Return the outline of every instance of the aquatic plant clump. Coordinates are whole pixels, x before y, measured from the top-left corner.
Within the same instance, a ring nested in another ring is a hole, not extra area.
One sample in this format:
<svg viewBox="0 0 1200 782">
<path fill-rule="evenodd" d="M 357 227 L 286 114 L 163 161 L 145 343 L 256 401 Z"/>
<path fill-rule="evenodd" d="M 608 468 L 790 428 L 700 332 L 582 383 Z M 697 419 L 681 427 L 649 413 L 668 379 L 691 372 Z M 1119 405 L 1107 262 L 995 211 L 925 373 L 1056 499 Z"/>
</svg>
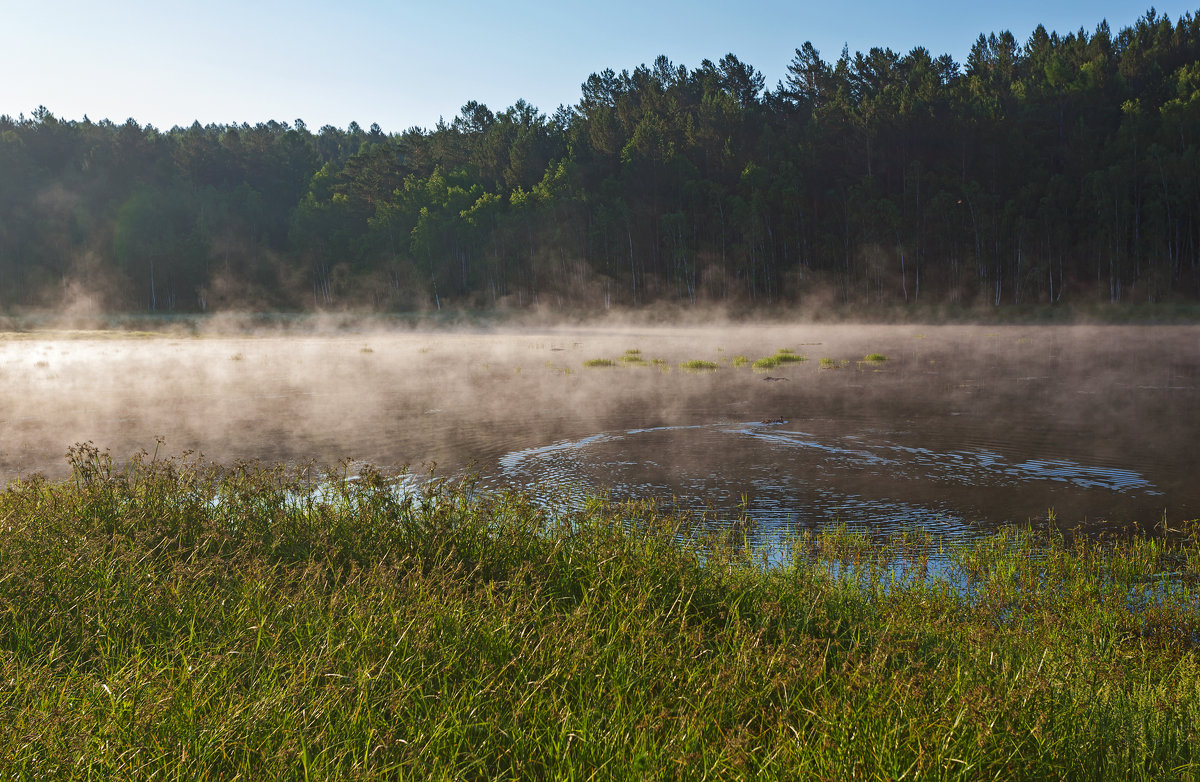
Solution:
<svg viewBox="0 0 1200 782">
<path fill-rule="evenodd" d="M 775 368 L 779 366 L 781 362 L 776 357 L 772 356 L 773 357 L 766 357 L 755 360 L 752 365 L 752 368 L 756 370 L 767 370 Z"/>
<path fill-rule="evenodd" d="M 706 535 L 712 521 L 667 515 L 649 503 L 584 502 L 574 511 L 553 512 L 523 496 L 433 482 L 421 488 L 368 469 L 358 476 L 246 464 L 227 469 L 197 461 L 134 459 L 126 470 L 90 446 L 72 450 L 72 479 L 58 484 L 31 478 L 1 494 L 0 603 L 0 771 L 11 778 L 678 778 L 685 767 L 713 778 L 1194 778 L 1200 770 L 1198 535 L 1094 543 L 1008 530 L 944 553 L 951 565 L 931 575 L 928 540 L 881 547 L 846 529 L 796 536 L 775 566 L 766 566 L 742 537 Z"/>
<path fill-rule="evenodd" d="M 604 368 L 617 366 L 617 362 L 607 358 L 594 358 L 583 361 L 583 366 L 589 368 Z"/>
<path fill-rule="evenodd" d="M 879 353 L 871 353 L 863 357 L 863 361 L 867 363 L 882 363 L 888 361 L 887 356 Z"/>
<path fill-rule="evenodd" d="M 639 349 L 630 349 L 625 352 L 621 359 L 622 366 L 649 366 L 651 363 L 644 359 Z"/>
<path fill-rule="evenodd" d="M 792 349 L 786 348 L 780 348 L 774 355 L 758 359 L 753 362 L 752 368 L 759 371 L 764 371 L 776 368 L 784 364 L 797 363 L 808 361 L 808 356 L 797 354 Z"/>
<path fill-rule="evenodd" d="M 808 360 L 807 356 L 796 354 L 789 350 L 780 350 L 774 357 L 777 362 L 781 364 L 790 363 L 796 363 L 803 362 Z"/>
<path fill-rule="evenodd" d="M 696 359 L 681 362 L 679 365 L 681 369 L 692 371 L 711 371 L 719 369 L 719 364 L 712 361 Z"/>
</svg>

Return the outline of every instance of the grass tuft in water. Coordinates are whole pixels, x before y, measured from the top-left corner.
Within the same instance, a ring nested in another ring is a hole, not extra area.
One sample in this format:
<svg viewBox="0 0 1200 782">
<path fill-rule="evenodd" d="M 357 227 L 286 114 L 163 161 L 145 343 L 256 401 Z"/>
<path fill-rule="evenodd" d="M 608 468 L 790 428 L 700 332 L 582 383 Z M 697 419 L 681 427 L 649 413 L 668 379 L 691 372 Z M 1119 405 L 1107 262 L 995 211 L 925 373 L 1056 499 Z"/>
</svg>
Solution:
<svg viewBox="0 0 1200 782">
<path fill-rule="evenodd" d="M 795 363 L 807 361 L 808 357 L 804 355 L 796 354 L 793 349 L 785 348 L 781 348 L 776 353 L 774 357 L 781 363 Z"/>
<path fill-rule="evenodd" d="M 72 480 L 56 484 L 34 477 L 0 493 L 0 776 L 17 779 L 474 778 L 1195 778 L 1200 771 L 1200 680 L 1196 528 L 1174 541 L 1158 537 L 1094 541 L 1014 529 L 935 553 L 945 565 L 934 568 L 929 538 L 881 544 L 844 528 L 793 536 L 779 565 L 768 568 L 738 533 L 706 537 L 698 521 L 662 514 L 651 503 L 586 502 L 579 511 L 554 513 L 522 496 L 441 483 L 406 491 L 389 476 L 239 464 L 227 469 L 199 461 L 135 459 L 123 470 L 90 445 L 71 451 Z"/>
<path fill-rule="evenodd" d="M 888 361 L 887 356 L 879 353 L 871 353 L 863 357 L 863 361 L 867 363 L 882 363 Z"/>
<path fill-rule="evenodd" d="M 625 352 L 621 359 L 622 365 L 627 366 L 644 367 L 651 365 L 642 355 L 640 350 L 636 349 L 630 349 Z"/>
<path fill-rule="evenodd" d="M 583 361 L 583 366 L 589 368 L 599 368 L 614 367 L 618 364 L 611 359 L 605 358 L 595 358 Z"/>
<path fill-rule="evenodd" d="M 796 354 L 793 349 L 786 348 L 782 348 L 777 350 L 775 354 L 771 356 L 758 359 L 753 362 L 752 368 L 759 371 L 765 371 L 774 369 L 784 364 L 804 362 L 808 360 L 807 356 Z"/>
<path fill-rule="evenodd" d="M 712 361 L 696 359 L 685 361 L 680 363 L 679 368 L 690 371 L 711 371 L 719 369 L 719 364 Z"/>
</svg>

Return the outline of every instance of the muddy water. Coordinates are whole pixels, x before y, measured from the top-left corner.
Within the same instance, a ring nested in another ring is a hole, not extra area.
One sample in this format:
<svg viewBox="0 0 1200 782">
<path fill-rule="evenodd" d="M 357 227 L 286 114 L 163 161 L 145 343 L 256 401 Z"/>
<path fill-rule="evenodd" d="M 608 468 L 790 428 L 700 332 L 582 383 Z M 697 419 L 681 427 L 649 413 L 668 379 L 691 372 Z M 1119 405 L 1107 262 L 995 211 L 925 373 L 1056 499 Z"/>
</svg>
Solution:
<svg viewBox="0 0 1200 782">
<path fill-rule="evenodd" d="M 461 333 L 433 332 L 134 338 L 108 333 L 0 335 L 0 485 L 37 471 L 58 478 L 68 473 L 63 454 L 72 443 L 92 441 L 122 458 L 140 449 L 175 455 L 192 449 L 220 462 L 248 459 L 290 463 L 352 461 L 452 476 L 474 471 L 485 485 L 515 485 L 561 500 L 593 493 L 656 497 L 678 506 L 732 515 L 743 509 L 764 528 L 842 523 L 881 532 L 918 528 L 956 537 L 1005 523 L 1056 517 L 1058 525 L 1104 529 L 1200 517 L 1200 327 L 827 327 L 806 325 L 706 328 L 589 328 Z M 758 372 L 735 357 L 760 358 L 786 347 L 809 359 Z M 678 364 L 695 358 L 718 363 L 714 371 L 686 372 Z M 615 368 L 586 368 L 586 360 L 612 358 Z M 862 362 L 869 353 L 884 354 L 885 362 Z M 620 361 L 632 349 L 642 362 Z"/>
</svg>

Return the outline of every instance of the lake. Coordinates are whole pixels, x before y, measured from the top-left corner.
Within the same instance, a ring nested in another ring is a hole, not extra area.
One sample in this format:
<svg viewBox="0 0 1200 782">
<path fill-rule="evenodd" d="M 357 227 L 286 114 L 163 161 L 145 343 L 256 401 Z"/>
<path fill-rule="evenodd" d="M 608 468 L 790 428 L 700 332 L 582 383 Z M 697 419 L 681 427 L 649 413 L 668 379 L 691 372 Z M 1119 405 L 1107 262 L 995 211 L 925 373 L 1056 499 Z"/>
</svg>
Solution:
<svg viewBox="0 0 1200 782">
<path fill-rule="evenodd" d="M 601 491 L 615 497 L 655 497 L 674 507 L 749 514 L 764 529 L 842 524 L 883 534 L 919 528 L 950 539 L 1025 520 L 1099 531 L 1200 517 L 1200 326 L 881 326 L 738 324 L 717 327 L 616 326 L 182 335 L 129 335 L 118 332 L 37 332 L 0 335 L 0 485 L 37 472 L 59 479 L 70 473 L 63 454 L 72 443 L 92 441 L 121 461 L 139 449 L 174 456 L 191 450 L 224 464 L 238 460 L 379 466 L 450 478 L 472 474 L 485 486 L 516 486 L 561 503 Z M 807 358 L 758 371 L 751 364 L 782 349 Z M 714 362 L 716 370 L 684 370 L 681 362 Z M 611 367 L 584 366 L 608 358 Z"/>
</svg>

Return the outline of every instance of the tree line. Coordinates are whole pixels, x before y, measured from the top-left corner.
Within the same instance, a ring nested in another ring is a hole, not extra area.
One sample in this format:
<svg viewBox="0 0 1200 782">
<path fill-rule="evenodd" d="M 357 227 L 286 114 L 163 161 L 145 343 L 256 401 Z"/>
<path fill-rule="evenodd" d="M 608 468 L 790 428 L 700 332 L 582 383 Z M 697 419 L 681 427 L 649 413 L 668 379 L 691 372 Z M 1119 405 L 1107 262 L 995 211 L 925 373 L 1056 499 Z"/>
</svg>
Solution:
<svg viewBox="0 0 1200 782">
<path fill-rule="evenodd" d="M 0 308 L 94 306 L 115 310 L 204 311 L 223 308 L 424 310 L 448 307 L 619 306 L 726 301 L 742 305 L 987 304 L 1196 300 L 1200 293 L 1200 18 L 1187 13 L 1175 21 L 1152 10 L 1115 35 L 1106 24 L 1063 35 L 1039 27 L 1022 43 L 1010 31 L 978 37 L 964 65 L 918 47 L 904 55 L 882 47 L 826 60 L 809 42 L 797 49 L 783 81 L 768 90 L 761 73 L 732 54 L 690 70 L 663 57 L 629 71 L 602 70 L 586 79 L 577 104 L 546 114 L 523 101 L 499 112 L 472 100 L 450 121 L 397 133 L 362 127 L 308 129 L 304 122 L 174 127 L 61 120 L 42 107 L 28 117 L 0 116 Z"/>
</svg>

